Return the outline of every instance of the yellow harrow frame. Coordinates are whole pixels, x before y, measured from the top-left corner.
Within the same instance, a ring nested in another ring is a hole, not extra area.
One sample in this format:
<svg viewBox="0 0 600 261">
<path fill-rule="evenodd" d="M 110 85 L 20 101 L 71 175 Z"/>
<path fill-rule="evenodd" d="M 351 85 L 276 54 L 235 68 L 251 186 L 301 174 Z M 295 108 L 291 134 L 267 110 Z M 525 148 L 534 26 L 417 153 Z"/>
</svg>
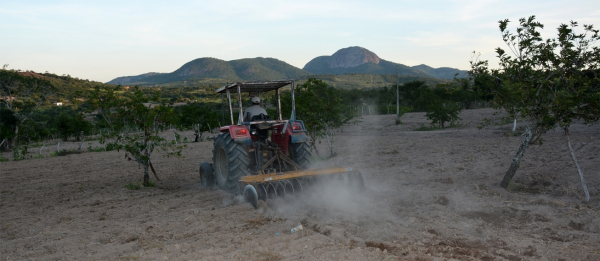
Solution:
<svg viewBox="0 0 600 261">
<path fill-rule="evenodd" d="M 328 178 L 337 179 L 337 182 L 347 182 L 351 188 L 360 190 L 364 189 L 364 180 L 362 175 L 356 168 L 350 167 L 344 168 L 336 168 L 318 169 L 300 170 L 276 173 L 253 175 L 241 177 L 240 182 L 246 185 L 244 188 L 243 193 L 245 200 L 257 208 L 258 204 L 258 200 L 262 200 L 273 199 L 279 197 L 283 198 L 287 195 L 295 194 L 303 191 L 304 186 L 311 184 L 320 179 Z"/>
</svg>

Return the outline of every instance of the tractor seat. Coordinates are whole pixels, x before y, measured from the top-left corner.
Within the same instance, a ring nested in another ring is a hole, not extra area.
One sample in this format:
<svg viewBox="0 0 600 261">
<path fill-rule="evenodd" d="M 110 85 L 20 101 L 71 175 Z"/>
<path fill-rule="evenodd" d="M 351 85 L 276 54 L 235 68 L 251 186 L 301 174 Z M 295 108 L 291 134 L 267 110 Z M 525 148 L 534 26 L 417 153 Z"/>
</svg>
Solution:
<svg viewBox="0 0 600 261">
<path fill-rule="evenodd" d="M 251 121 L 268 120 L 270 119 L 266 114 L 262 113 L 260 113 L 260 114 L 252 116 Z"/>
<path fill-rule="evenodd" d="M 273 128 L 273 125 L 268 123 L 261 123 L 257 124 L 252 124 L 252 126 L 259 130 L 269 130 Z M 261 114 L 253 116 L 251 119 L 251 121 L 264 121 L 269 120 L 269 117 L 266 115 L 262 113 Z"/>
</svg>

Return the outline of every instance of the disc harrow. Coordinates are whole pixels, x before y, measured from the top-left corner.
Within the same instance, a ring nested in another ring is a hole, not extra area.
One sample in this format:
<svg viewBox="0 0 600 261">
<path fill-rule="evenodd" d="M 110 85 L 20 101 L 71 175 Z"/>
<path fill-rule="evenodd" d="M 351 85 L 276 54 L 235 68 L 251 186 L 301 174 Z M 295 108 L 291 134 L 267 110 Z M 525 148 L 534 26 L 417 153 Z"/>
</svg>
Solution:
<svg viewBox="0 0 600 261">
<path fill-rule="evenodd" d="M 215 91 L 221 95 L 223 105 L 227 97 L 230 125 L 225 121 L 225 106 L 223 106 L 223 126 L 219 127 L 219 135 L 214 138 L 212 156 L 212 162 L 201 162 L 199 169 L 200 180 L 205 187 L 216 187 L 236 195 L 242 194 L 256 209 L 260 200 L 266 201 L 290 196 L 301 193 L 313 184 L 324 181 L 328 187 L 338 184 L 345 184 L 357 190 L 365 188 L 362 174 L 354 168 L 310 169 L 312 157 L 306 126 L 302 120 L 296 118 L 294 87 L 294 80 L 283 81 L 231 82 Z M 281 104 L 281 88 L 290 85 L 291 113 L 288 119 L 283 119 Z M 272 92 L 277 114 L 268 113 L 261 107 L 262 93 Z M 245 111 L 243 107 L 242 92 L 252 97 L 252 106 Z M 238 121 L 234 122 L 232 93 L 237 93 Z"/>
<path fill-rule="evenodd" d="M 261 200 L 265 201 L 269 200 L 273 200 L 277 198 L 284 198 L 289 195 L 303 192 L 305 187 L 312 185 L 321 180 L 331 180 L 339 184 L 344 184 L 352 189 L 359 190 L 364 189 L 364 180 L 362 174 L 354 168 L 331 168 L 327 169 L 321 169 L 294 171 L 257 175 L 253 175 L 241 177 L 240 182 L 244 184 L 243 194 L 245 201 L 251 203 L 256 208 L 258 208 L 258 201 Z"/>
</svg>

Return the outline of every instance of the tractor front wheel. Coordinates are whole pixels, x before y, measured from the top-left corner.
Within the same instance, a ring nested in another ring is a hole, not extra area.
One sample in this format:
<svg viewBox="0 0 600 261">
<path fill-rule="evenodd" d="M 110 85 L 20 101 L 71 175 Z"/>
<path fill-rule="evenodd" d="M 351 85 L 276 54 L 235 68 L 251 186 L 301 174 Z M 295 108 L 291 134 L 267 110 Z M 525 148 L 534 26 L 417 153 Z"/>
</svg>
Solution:
<svg viewBox="0 0 600 261">
<path fill-rule="evenodd" d="M 248 170 L 249 161 L 247 148 L 243 145 L 235 142 L 231 137 L 229 133 L 222 133 L 215 139 L 213 153 L 213 164 L 215 180 L 219 188 L 235 194 L 240 193 L 239 182 L 240 178 L 250 174 Z"/>
</svg>

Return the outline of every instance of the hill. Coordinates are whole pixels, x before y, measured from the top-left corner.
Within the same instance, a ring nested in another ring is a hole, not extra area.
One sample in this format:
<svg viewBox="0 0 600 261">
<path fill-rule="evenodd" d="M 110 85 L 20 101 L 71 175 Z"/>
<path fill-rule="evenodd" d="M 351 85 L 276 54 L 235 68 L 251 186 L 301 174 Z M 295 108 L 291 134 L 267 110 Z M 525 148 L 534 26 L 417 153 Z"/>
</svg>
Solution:
<svg viewBox="0 0 600 261">
<path fill-rule="evenodd" d="M 106 83 L 113 84 L 119 84 L 124 85 L 141 82 L 144 82 L 146 78 L 153 76 L 166 74 L 167 73 L 163 73 L 149 72 L 151 73 L 147 73 L 135 76 L 126 76 L 118 77 Z"/>
<path fill-rule="evenodd" d="M 347 74 L 328 74 L 314 75 L 302 77 L 296 80 L 296 84 L 302 84 L 309 78 L 314 78 L 322 80 L 334 87 L 342 89 L 356 89 L 375 88 L 394 85 L 397 83 L 402 84 L 413 81 L 422 81 L 426 83 L 430 86 L 435 86 L 435 84 L 447 81 L 447 80 L 430 77 L 431 76 L 423 77 L 416 76 L 389 74 L 369 74 L 349 73 Z"/>
<path fill-rule="evenodd" d="M 437 68 L 433 68 L 424 64 L 419 65 L 410 67 L 414 69 L 420 70 L 441 79 L 453 79 L 456 74 L 458 73 L 458 77 L 462 78 L 467 76 L 467 72 L 463 70 L 459 70 L 454 68 L 444 67 Z"/>
<path fill-rule="evenodd" d="M 43 73 L 28 70 L 24 71 L 18 71 L 18 73 L 25 77 L 35 78 L 47 81 L 48 84 L 53 87 L 53 90 L 47 93 L 44 91 L 40 92 L 36 92 L 34 96 L 46 96 L 46 97 L 43 103 L 44 106 L 49 105 L 54 102 L 60 101 L 66 104 L 71 99 L 81 97 L 81 93 L 94 88 L 94 87 L 103 85 L 103 83 L 85 79 L 81 79 L 67 75 L 59 75 L 47 72 Z"/>
<path fill-rule="evenodd" d="M 441 68 L 433 68 L 426 65 L 422 65 L 410 67 L 402 64 L 392 62 L 382 59 L 374 53 L 362 47 L 355 46 L 341 49 L 330 56 L 320 56 L 313 59 L 306 64 L 303 69 L 304 70 L 314 74 L 346 74 L 350 73 L 369 74 L 396 74 L 397 72 L 402 75 L 418 77 L 432 77 L 442 79 L 452 79 L 455 73 L 462 74 L 466 72 L 457 69 L 445 67 Z"/>
<path fill-rule="evenodd" d="M 289 79 L 303 80 L 313 77 L 326 80 L 330 84 L 344 88 L 365 88 L 393 84 L 398 81 L 405 82 L 411 79 L 435 83 L 453 78 L 457 72 L 460 76 L 467 75 L 465 71 L 447 67 L 433 68 L 424 64 L 411 67 L 382 59 L 376 54 L 362 47 L 347 47 L 339 50 L 330 56 L 320 56 L 313 59 L 301 69 L 274 58 L 250 58 L 227 61 L 214 58 L 200 58 L 190 61 L 171 73 L 158 73 L 154 72 L 133 76 L 118 77 L 108 82 L 108 84 L 158 86 L 156 85 L 167 86 L 220 85 L 235 81 L 251 81 Z M 401 77 L 396 77 L 397 72 Z"/>
<path fill-rule="evenodd" d="M 225 82 L 240 81 L 274 80 L 279 79 L 291 79 L 312 74 L 308 72 L 295 67 L 284 62 L 273 58 L 266 58 L 258 57 L 228 61 L 212 58 L 202 58 L 196 59 L 185 64 L 178 69 L 170 73 L 150 73 L 134 76 L 119 77 L 108 82 L 110 84 L 138 84 L 142 85 L 161 84 L 172 82 L 200 79 L 220 79 Z"/>
</svg>

